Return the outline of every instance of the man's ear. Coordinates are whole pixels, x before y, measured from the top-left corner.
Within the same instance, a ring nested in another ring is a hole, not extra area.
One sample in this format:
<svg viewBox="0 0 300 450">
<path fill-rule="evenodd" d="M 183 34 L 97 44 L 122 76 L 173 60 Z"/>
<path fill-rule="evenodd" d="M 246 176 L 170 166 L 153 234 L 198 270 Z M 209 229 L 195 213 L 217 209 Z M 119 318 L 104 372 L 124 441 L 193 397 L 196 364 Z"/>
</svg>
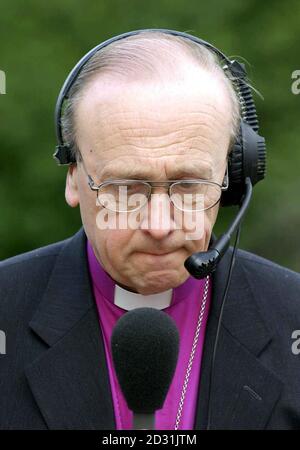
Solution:
<svg viewBox="0 0 300 450">
<path fill-rule="evenodd" d="M 78 175 L 77 166 L 76 164 L 72 164 L 68 169 L 66 180 L 65 197 L 66 201 L 70 207 L 77 207 L 79 203 L 78 182 L 77 177 Z"/>
</svg>

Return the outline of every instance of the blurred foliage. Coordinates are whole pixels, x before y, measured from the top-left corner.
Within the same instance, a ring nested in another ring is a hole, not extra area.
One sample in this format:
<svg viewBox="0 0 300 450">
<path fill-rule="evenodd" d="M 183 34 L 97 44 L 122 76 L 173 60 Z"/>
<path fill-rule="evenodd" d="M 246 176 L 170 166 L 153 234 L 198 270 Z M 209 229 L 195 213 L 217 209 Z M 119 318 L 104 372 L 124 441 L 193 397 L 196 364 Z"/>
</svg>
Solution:
<svg viewBox="0 0 300 450">
<path fill-rule="evenodd" d="M 198 0 L 153 0 L 149 2 L 138 0 L 53 0 L 49 2 L 38 0 L 0 0 L 0 68 L 7 73 L 7 95 L 0 95 L 0 135 L 1 139 L 0 190 L 1 219 L 0 224 L 0 255 L 1 259 L 68 237 L 81 226 L 79 210 L 68 207 L 64 198 L 65 168 L 58 168 L 52 158 L 55 144 L 53 113 L 57 94 L 67 74 L 80 57 L 98 43 L 116 34 L 139 28 L 169 28 L 190 32 L 211 42 L 230 56 L 243 56 L 248 62 L 248 69 L 252 83 L 264 95 L 264 101 L 255 95 L 261 126 L 260 133 L 266 136 L 268 145 L 268 177 L 255 188 L 252 203 L 243 225 L 240 247 L 257 253 L 300 272 L 300 243 L 298 237 L 300 222 L 299 190 L 300 142 L 299 119 L 300 97 L 291 93 L 291 73 L 300 67 L 300 3 L 296 0 L 281 1 L 233 0 L 202 2 Z M 234 213 L 233 208 L 220 211 L 215 231 L 221 232 Z"/>
</svg>

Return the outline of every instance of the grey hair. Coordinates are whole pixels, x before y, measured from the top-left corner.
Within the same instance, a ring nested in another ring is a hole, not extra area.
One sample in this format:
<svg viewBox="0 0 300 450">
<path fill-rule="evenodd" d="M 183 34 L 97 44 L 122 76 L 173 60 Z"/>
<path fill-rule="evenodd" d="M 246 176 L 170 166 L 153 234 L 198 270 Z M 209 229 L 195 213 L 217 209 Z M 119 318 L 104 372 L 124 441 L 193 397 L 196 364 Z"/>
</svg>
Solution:
<svg viewBox="0 0 300 450">
<path fill-rule="evenodd" d="M 68 98 L 64 104 L 61 118 L 62 132 L 64 143 L 70 146 L 72 154 L 77 161 L 81 161 L 81 154 L 76 142 L 76 123 L 75 116 L 77 104 L 82 97 L 85 89 L 98 74 L 110 74 L 121 79 L 126 79 L 139 77 L 157 77 L 165 79 L 164 72 L 170 76 L 177 71 L 184 56 L 197 63 L 200 67 L 217 76 L 225 83 L 231 102 L 231 123 L 229 153 L 239 133 L 242 106 L 239 92 L 235 84 L 224 71 L 216 54 L 204 46 L 182 37 L 170 35 L 157 31 L 145 31 L 121 40 L 115 41 L 94 54 L 81 70 L 70 90 Z"/>
</svg>

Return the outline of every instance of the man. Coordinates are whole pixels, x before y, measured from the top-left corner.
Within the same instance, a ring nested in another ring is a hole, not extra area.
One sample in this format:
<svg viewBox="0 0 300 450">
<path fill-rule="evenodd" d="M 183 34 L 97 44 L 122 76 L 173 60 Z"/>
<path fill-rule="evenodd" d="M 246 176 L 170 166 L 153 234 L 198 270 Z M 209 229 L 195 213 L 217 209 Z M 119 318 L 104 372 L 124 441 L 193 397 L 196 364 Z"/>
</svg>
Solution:
<svg viewBox="0 0 300 450">
<path fill-rule="evenodd" d="M 132 413 L 128 408 L 117 380 L 111 358 L 110 337 L 117 320 L 127 311 L 140 306 L 151 306 L 165 311 L 177 324 L 180 335 L 180 349 L 175 374 L 163 407 L 156 414 L 156 429 L 202 429 L 207 427 L 221 429 L 292 429 L 300 427 L 300 408 L 299 357 L 293 353 L 291 336 L 300 324 L 300 278 L 298 274 L 245 251 L 238 251 L 221 326 L 211 388 L 209 393 L 213 347 L 232 250 L 228 250 L 214 273 L 202 280 L 193 279 L 184 267 L 185 260 L 193 253 L 207 250 L 214 238 L 212 231 L 217 218 L 222 191 L 227 189 L 227 160 L 239 128 L 240 114 L 239 99 L 230 81 L 209 50 L 166 34 L 145 32 L 109 45 L 89 60 L 74 83 L 62 121 L 64 139 L 71 147 L 76 161 L 68 169 L 65 196 L 70 207 L 80 207 L 83 229 L 67 240 L 3 261 L 0 266 L 0 328 L 5 330 L 7 338 L 6 355 L 0 355 L 1 374 L 0 427 L 6 429 L 132 429 Z M 183 197 L 182 192 L 195 194 L 197 205 L 192 197 Z M 120 188 L 126 188 L 125 197 L 120 194 Z M 191 374 L 186 370 L 191 363 Z"/>
</svg>

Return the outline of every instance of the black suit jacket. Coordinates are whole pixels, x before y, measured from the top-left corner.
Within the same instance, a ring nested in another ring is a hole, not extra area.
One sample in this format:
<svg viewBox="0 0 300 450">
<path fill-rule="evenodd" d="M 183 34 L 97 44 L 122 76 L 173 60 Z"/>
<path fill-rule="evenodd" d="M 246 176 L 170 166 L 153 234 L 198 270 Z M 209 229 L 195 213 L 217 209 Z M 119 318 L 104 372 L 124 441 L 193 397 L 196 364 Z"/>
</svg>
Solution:
<svg viewBox="0 0 300 450">
<path fill-rule="evenodd" d="M 103 344 L 87 263 L 85 232 L 81 229 L 74 236 L 64 241 L 0 262 L 0 329 L 6 333 L 6 355 L 0 355 L 0 429 L 115 429 L 112 400 Z M 212 429 L 300 429 L 300 356 L 292 353 L 292 332 L 300 328 L 300 275 L 250 253 L 239 250 L 231 282 L 220 333 L 212 392 Z M 230 247 L 213 276 L 213 295 L 211 311 L 207 326 L 194 429 L 205 429 L 207 422 L 208 388 L 211 357 L 218 316 L 232 249 Z"/>
</svg>

